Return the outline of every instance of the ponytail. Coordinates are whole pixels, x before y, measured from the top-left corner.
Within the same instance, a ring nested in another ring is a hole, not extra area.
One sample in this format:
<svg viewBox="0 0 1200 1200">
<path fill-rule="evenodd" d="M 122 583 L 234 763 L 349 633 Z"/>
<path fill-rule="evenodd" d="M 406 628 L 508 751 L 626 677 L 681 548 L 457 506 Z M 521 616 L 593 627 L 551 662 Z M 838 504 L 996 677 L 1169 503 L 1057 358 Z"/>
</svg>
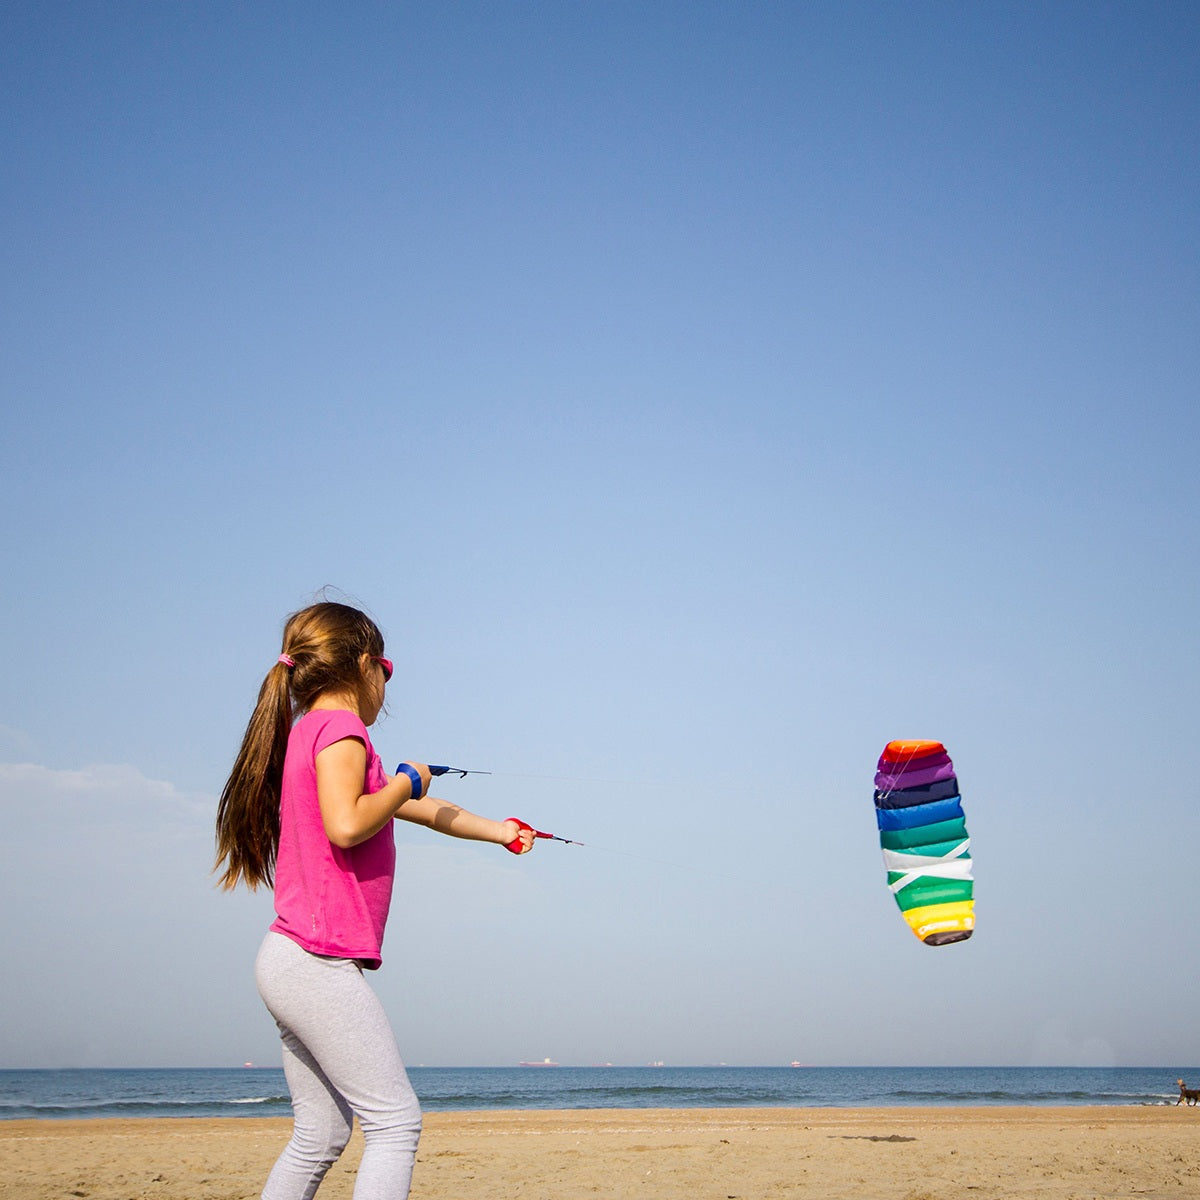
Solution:
<svg viewBox="0 0 1200 1200">
<path fill-rule="evenodd" d="M 243 881 L 252 890 L 263 884 L 272 888 L 280 836 L 280 805 L 284 762 L 293 719 L 293 707 L 304 713 L 322 693 L 339 692 L 365 696 L 366 683 L 361 656 L 381 656 L 384 650 L 382 633 L 368 615 L 347 605 L 322 601 L 291 615 L 284 628 L 283 652 L 265 678 L 232 770 L 220 798 L 216 822 L 217 856 L 215 871 L 225 867 L 218 883 L 228 891 Z"/>
<path fill-rule="evenodd" d="M 253 891 L 261 884 L 272 887 L 280 827 L 280 798 L 284 761 L 292 720 L 289 669 L 282 659 L 269 670 L 260 690 L 257 702 L 246 729 L 241 747 L 220 798 L 217 816 L 217 868 L 226 867 L 218 882 L 223 889 L 233 890 L 241 880 Z"/>
</svg>

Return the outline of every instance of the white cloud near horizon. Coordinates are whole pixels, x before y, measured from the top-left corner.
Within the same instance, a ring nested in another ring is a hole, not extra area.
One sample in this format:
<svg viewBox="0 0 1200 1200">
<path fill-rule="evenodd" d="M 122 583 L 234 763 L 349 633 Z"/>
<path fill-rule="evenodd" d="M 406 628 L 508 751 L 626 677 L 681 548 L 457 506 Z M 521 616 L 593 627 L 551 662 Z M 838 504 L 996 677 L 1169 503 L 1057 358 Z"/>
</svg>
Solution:
<svg viewBox="0 0 1200 1200">
<path fill-rule="evenodd" d="M 109 826 L 133 820 L 148 828 L 198 824 L 210 818 L 214 802 L 210 797 L 181 791 L 168 781 L 152 779 L 130 764 L 96 764 L 77 769 L 57 769 L 33 762 L 0 762 L 0 803 L 6 806 L 12 832 L 36 835 L 58 820 L 71 819 L 67 832 L 92 825 Z"/>
<path fill-rule="evenodd" d="M 182 790 L 169 781 L 151 778 L 131 764 L 94 764 L 71 770 L 32 762 L 0 763 L 0 809 L 7 831 L 0 848 L 0 904 L 9 916 L 4 948 L 13 967 L 0 975 L 0 1067 L 164 1065 L 218 1065 L 277 1059 L 274 1029 L 253 988 L 253 956 L 272 917 L 271 891 L 222 893 L 212 875 L 216 797 Z M 490 922 L 524 910 L 535 887 L 528 879 L 466 845 L 420 831 L 398 832 L 400 874 L 390 933 L 398 952 L 402 939 L 432 936 L 438 942 L 469 921 L 475 908 L 469 898 L 487 889 Z M 421 930 L 410 915 L 419 897 Z"/>
<path fill-rule="evenodd" d="M 146 776 L 131 764 L 96 764 L 77 769 L 58 769 L 34 762 L 0 763 L 0 806 L 7 834 L 0 852 L 0 901 L 8 913 L 24 915 L 9 923 L 8 949 L 16 966 L 0 982 L 0 1000 L 7 1017 L 0 1039 L 0 1064 L 11 1066 L 106 1065 L 130 1056 L 135 1066 L 171 1054 L 163 1031 L 176 1023 L 162 1020 L 163 1009 L 186 1011 L 196 990 L 187 948 L 212 940 L 204 934 L 211 883 L 213 800 Z"/>
</svg>

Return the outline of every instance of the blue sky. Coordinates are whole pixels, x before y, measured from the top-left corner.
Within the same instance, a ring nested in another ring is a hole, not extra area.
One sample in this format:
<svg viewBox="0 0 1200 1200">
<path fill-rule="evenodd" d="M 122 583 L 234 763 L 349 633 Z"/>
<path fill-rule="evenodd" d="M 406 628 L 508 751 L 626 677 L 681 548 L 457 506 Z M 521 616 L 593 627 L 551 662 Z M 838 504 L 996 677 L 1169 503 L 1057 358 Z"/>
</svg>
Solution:
<svg viewBox="0 0 1200 1200">
<path fill-rule="evenodd" d="M 3 522 L 0 901 L 6 906 L 0 1066 L 275 1063 L 275 1037 L 250 975 L 270 896 L 218 895 L 210 879 L 213 808 L 286 615 L 329 584 L 377 616 L 399 668 L 375 740 L 387 764 L 407 756 L 493 770 L 443 794 L 497 818 L 514 813 L 588 846 L 542 845 L 526 860 L 401 826 L 397 896 L 378 983 L 410 1063 L 604 1062 L 1197 1064 L 1200 1040 L 1188 991 L 1195 967 L 1198 500 L 1200 18 L 1192 4 L 725 4 L 167 5 L 9 4 L 0 18 L 0 289 Z M 955 757 L 974 843 L 980 927 L 970 943 L 931 951 L 910 936 L 885 888 L 870 801 L 875 757 L 891 737 L 940 738 Z"/>
</svg>

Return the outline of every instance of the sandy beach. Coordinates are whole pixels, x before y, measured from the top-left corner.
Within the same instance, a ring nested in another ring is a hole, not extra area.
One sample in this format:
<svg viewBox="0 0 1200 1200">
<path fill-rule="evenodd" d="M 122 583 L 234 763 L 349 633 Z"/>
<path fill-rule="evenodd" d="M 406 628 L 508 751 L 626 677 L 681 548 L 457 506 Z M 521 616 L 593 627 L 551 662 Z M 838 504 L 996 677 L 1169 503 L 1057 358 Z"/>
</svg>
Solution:
<svg viewBox="0 0 1200 1200">
<path fill-rule="evenodd" d="M 415 1200 L 572 1200 L 577 1197 L 652 1197 L 658 1200 L 768 1200 L 775 1197 L 870 1198 L 877 1200 L 987 1200 L 1027 1196 L 1051 1199 L 1200 1196 L 1200 1108 L 1162 1107 L 610 1110 L 427 1113 L 412 1195 Z M 287 1119 L 149 1119 L 145 1120 L 15 1121 L 0 1124 L 0 1198 L 15 1200 L 254 1200 L 291 1124 Z M 358 1133 L 318 1194 L 328 1200 L 349 1200 L 361 1147 Z"/>
</svg>

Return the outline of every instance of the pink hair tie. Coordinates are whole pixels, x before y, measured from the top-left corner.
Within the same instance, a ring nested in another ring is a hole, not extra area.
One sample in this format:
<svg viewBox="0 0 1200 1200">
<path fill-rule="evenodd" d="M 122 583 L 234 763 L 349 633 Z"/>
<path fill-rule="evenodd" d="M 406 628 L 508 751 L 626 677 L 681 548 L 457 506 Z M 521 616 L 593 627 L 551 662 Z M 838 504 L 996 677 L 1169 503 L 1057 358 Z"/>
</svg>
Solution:
<svg viewBox="0 0 1200 1200">
<path fill-rule="evenodd" d="M 289 668 L 293 668 L 295 665 L 294 659 L 289 655 L 283 652 L 276 661 L 282 664 Z"/>
</svg>

